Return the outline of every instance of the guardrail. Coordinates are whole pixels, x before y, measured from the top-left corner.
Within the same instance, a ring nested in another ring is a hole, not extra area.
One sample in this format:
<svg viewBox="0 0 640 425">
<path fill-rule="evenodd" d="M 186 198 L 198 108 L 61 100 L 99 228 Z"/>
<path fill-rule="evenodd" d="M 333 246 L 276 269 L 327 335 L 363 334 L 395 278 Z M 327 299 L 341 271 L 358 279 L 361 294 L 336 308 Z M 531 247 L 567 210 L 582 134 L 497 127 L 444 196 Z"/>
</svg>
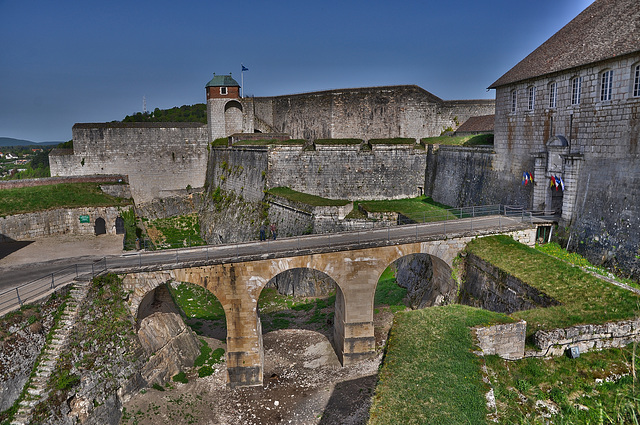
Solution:
<svg viewBox="0 0 640 425">
<path fill-rule="evenodd" d="M 503 216 L 529 223 L 533 222 L 533 214 L 521 207 L 513 206 L 498 205 L 477 206 L 458 208 L 453 208 L 430 213 L 425 212 L 421 217 L 407 217 L 408 221 L 400 225 L 395 226 L 389 221 L 382 227 L 339 233 L 316 234 L 312 236 L 328 236 L 328 246 L 339 243 L 340 235 L 348 235 L 353 237 L 353 241 L 347 243 L 361 243 L 367 239 L 365 233 L 374 230 L 387 230 L 387 239 L 391 240 L 391 228 L 406 229 L 415 226 L 415 238 L 419 238 L 418 225 L 424 223 L 433 223 L 442 222 L 442 235 L 447 236 L 447 222 L 453 220 L 460 220 L 469 219 L 469 230 L 474 231 L 474 218 L 493 216 Z M 91 263 L 76 264 L 46 275 L 10 290 L 0 293 L 0 314 L 4 314 L 17 306 L 22 306 L 25 302 L 33 301 L 80 276 L 89 273 L 93 279 L 97 274 L 108 270 L 106 256 Z M 187 244 L 183 243 L 171 254 L 177 264 L 181 257 L 180 249 L 190 249 L 203 245 L 200 241 L 192 246 L 188 240 Z M 135 248 L 163 251 L 157 247 L 140 240 L 140 246 Z M 142 253 L 139 249 L 135 259 L 139 266 L 143 266 Z M 203 246 L 204 259 L 209 260 L 210 255 L 209 245 Z M 234 249 L 237 257 L 240 243 L 232 244 L 229 249 Z M 269 251 L 270 245 L 273 241 L 267 240 L 262 249 Z M 301 237 L 297 236 L 297 247 L 301 248 Z M 187 253 L 183 252 L 182 256 L 183 260 L 188 257 Z M 449 225 L 449 233 L 453 226 Z M 501 224 L 497 225 L 502 228 Z"/>
<path fill-rule="evenodd" d="M 48 274 L 24 284 L 10 290 L 0 293 L 0 312 L 9 311 L 17 306 L 21 306 L 26 303 L 34 301 L 62 286 L 69 283 L 81 275 L 91 275 L 91 278 L 107 270 L 106 256 L 91 263 L 77 264 L 69 266 Z"/>
</svg>

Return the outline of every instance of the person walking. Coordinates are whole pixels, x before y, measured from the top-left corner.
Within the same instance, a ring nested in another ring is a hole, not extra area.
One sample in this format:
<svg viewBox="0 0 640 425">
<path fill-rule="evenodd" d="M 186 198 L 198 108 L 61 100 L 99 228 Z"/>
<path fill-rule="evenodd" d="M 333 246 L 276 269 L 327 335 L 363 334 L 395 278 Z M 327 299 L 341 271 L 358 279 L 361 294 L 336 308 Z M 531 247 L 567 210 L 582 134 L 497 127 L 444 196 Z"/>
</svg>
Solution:
<svg viewBox="0 0 640 425">
<path fill-rule="evenodd" d="M 270 227 L 271 235 L 273 238 L 273 240 L 276 240 L 277 234 L 276 226 L 275 223 L 272 223 Z"/>
<path fill-rule="evenodd" d="M 265 241 L 266 239 L 266 225 L 263 223 L 262 222 L 260 229 L 260 241 Z"/>
</svg>

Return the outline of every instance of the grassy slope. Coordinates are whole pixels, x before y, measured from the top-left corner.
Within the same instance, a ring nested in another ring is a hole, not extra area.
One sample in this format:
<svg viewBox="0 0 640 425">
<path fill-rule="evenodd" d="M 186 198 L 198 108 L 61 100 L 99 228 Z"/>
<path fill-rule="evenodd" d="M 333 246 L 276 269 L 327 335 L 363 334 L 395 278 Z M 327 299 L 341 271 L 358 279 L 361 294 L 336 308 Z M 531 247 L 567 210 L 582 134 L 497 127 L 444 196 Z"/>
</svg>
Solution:
<svg viewBox="0 0 640 425">
<path fill-rule="evenodd" d="M 370 212 L 398 212 L 418 222 L 425 222 L 453 219 L 457 218 L 451 212 L 446 209 L 447 207 L 433 201 L 429 198 L 422 196 L 421 197 L 393 200 L 367 201 L 361 201 L 357 203 Z"/>
<path fill-rule="evenodd" d="M 427 144 L 453 145 L 460 146 L 493 145 L 493 134 L 479 134 L 481 135 L 457 136 L 440 136 L 421 139 L 422 143 Z"/>
<path fill-rule="evenodd" d="M 343 206 L 348 204 L 349 200 L 342 200 L 330 199 L 295 191 L 287 187 L 278 187 L 269 189 L 268 193 L 288 199 L 292 201 L 299 202 L 313 206 Z"/>
<path fill-rule="evenodd" d="M 524 319 L 528 323 L 527 330 L 528 336 L 540 329 L 552 329 L 587 323 L 597 324 L 615 320 L 629 319 L 635 317 L 640 301 L 640 296 L 608 283 L 564 262 L 521 244 L 506 235 L 475 239 L 467 246 L 470 251 L 508 273 L 520 279 L 559 301 L 562 305 L 513 313 L 513 317 Z"/>
<path fill-rule="evenodd" d="M 126 205 L 131 202 L 102 193 L 97 183 L 65 183 L 61 184 L 0 190 L 0 216 L 41 211 L 56 208 L 67 208 L 101 206 L 113 206 Z"/>
<path fill-rule="evenodd" d="M 471 352 L 473 345 L 470 327 L 482 324 L 512 321 L 506 315 L 460 305 L 450 305 L 400 313 L 396 315 L 370 413 L 370 424 L 376 425 L 383 424 L 485 424 L 486 410 L 484 396 L 486 389 L 482 381 L 479 366 L 479 358 Z"/>
</svg>

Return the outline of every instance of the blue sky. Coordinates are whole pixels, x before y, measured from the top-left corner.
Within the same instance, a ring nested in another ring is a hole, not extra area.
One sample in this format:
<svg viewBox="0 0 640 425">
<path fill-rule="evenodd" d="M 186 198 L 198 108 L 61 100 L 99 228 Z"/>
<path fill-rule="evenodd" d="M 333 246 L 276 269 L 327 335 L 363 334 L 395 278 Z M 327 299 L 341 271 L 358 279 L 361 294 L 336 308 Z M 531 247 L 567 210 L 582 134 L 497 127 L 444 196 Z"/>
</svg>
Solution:
<svg viewBox="0 0 640 425">
<path fill-rule="evenodd" d="M 416 84 L 444 99 L 494 98 L 496 92 L 485 89 L 504 73 L 583 10 L 593 0 L 511 0 L 333 1 L 214 1 L 134 1 L 0 0 L 0 136 L 38 141 L 69 140 L 73 123 L 113 121 L 142 110 L 142 98 L 146 97 L 148 110 L 205 102 L 204 86 L 214 74 L 231 73 L 240 83 L 240 63 L 250 68 L 244 75 L 244 95 L 267 96 L 340 88 Z"/>
</svg>

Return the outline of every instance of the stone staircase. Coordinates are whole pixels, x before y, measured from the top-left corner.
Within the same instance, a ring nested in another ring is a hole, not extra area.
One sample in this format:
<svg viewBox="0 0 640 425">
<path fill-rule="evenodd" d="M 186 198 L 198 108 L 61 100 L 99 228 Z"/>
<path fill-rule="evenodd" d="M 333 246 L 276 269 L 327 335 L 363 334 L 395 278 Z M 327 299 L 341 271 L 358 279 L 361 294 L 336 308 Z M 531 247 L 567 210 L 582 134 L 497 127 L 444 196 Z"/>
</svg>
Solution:
<svg viewBox="0 0 640 425">
<path fill-rule="evenodd" d="M 45 346 L 39 357 L 39 363 L 33 376 L 28 383 L 27 393 L 20 403 L 14 419 L 10 425 L 25 425 L 29 424 L 35 406 L 39 403 L 43 401 L 48 397 L 47 384 L 58 359 L 62 351 L 68 342 L 68 338 L 73 328 L 81 306 L 82 302 L 86 297 L 89 289 L 91 280 L 76 281 L 69 293 L 70 296 L 67 302 L 66 306 L 57 323 L 51 339 Z"/>
</svg>

